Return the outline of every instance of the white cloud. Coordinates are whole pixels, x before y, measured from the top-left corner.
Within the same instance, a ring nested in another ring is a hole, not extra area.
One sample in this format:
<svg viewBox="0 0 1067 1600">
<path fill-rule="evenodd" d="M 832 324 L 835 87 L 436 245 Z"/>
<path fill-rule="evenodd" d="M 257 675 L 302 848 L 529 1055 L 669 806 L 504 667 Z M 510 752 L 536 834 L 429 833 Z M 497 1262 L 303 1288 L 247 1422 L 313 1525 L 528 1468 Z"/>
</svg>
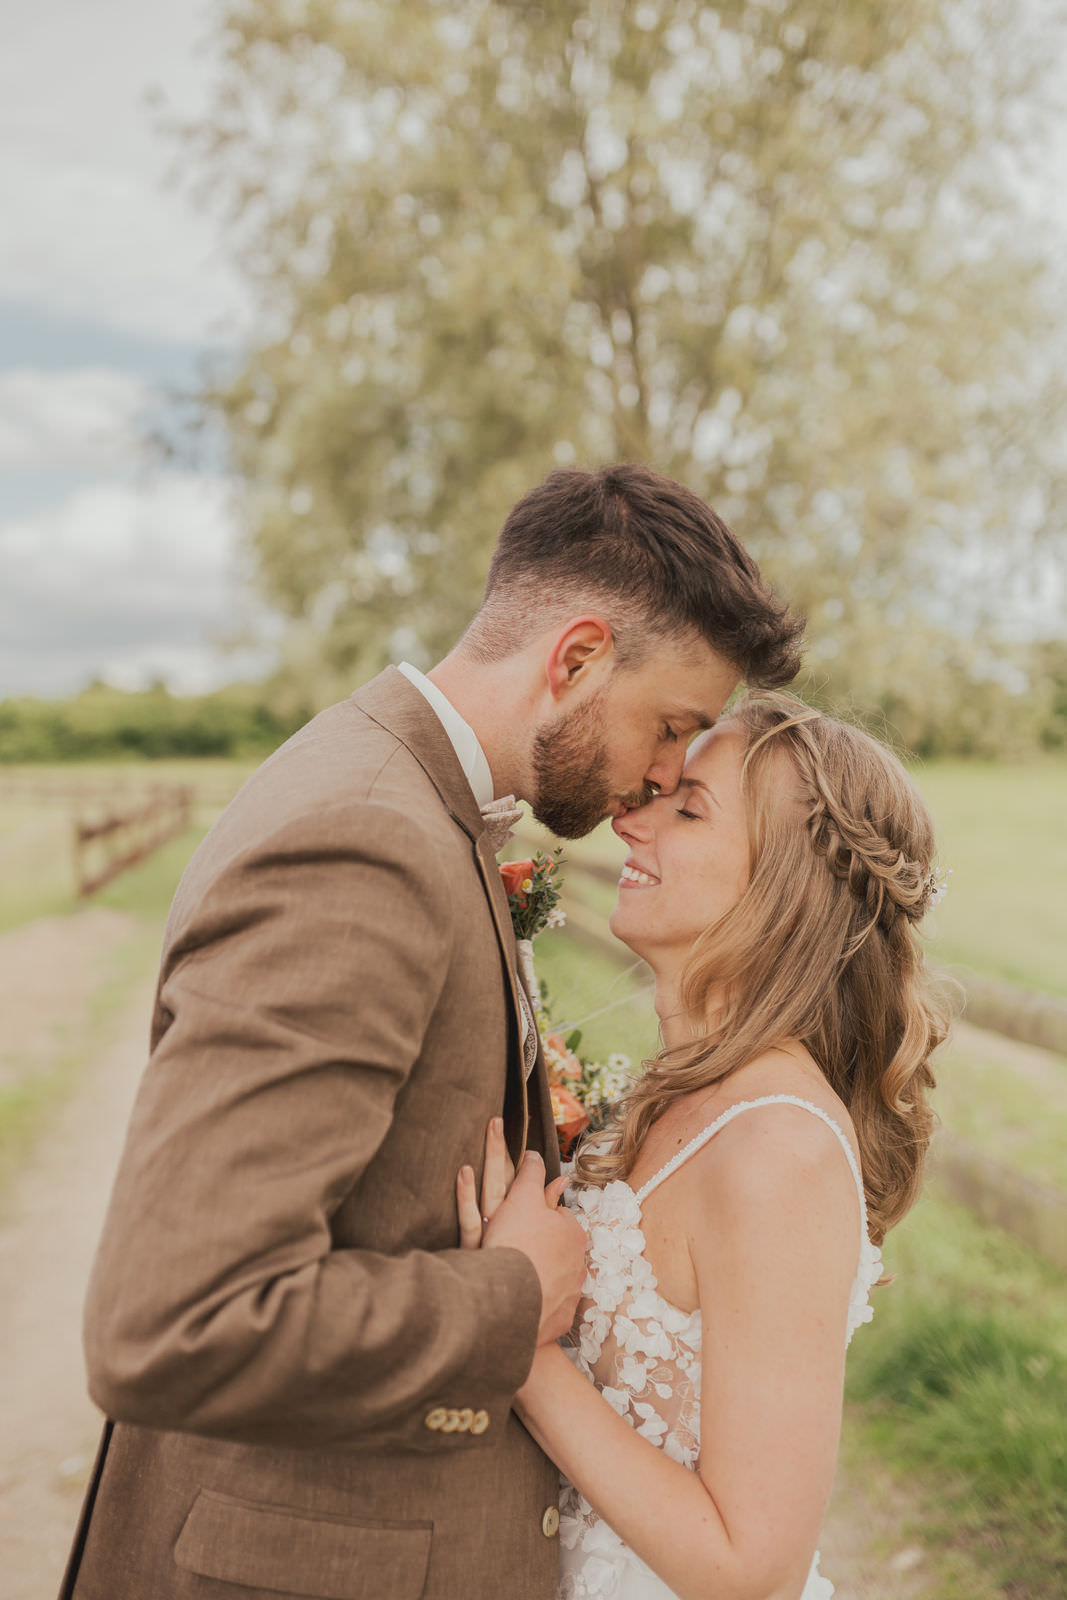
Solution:
<svg viewBox="0 0 1067 1600">
<path fill-rule="evenodd" d="M 88 368 L 56 373 L 22 369 L 0 371 L 0 469 L 18 471 L 109 471 L 134 461 L 142 454 L 144 430 L 153 399 L 146 385 L 130 373 L 102 368 Z"/>
<path fill-rule="evenodd" d="M 210 32 L 219 8 L 209 0 L 162 6 L 131 0 L 40 0 L 7 16 L 0 70 L 0 211 L 6 245 L 0 263 L 0 294 L 165 341 L 198 343 L 221 337 L 228 341 L 245 310 L 245 295 L 223 256 L 218 221 L 197 210 L 186 193 L 163 184 L 168 171 L 182 162 L 179 148 L 156 133 L 144 96 L 156 86 L 183 115 L 197 114 L 206 102 L 214 68 L 198 46 Z"/>
<path fill-rule="evenodd" d="M 162 472 L 138 484 L 100 483 L 83 488 L 58 505 L 0 527 L 0 694 L 64 695 L 98 675 L 131 688 L 160 677 L 178 692 L 197 692 L 241 675 L 261 673 L 269 663 L 265 652 L 230 653 L 222 647 L 247 614 L 238 595 L 235 523 L 230 504 L 230 487 L 224 480 Z"/>
</svg>

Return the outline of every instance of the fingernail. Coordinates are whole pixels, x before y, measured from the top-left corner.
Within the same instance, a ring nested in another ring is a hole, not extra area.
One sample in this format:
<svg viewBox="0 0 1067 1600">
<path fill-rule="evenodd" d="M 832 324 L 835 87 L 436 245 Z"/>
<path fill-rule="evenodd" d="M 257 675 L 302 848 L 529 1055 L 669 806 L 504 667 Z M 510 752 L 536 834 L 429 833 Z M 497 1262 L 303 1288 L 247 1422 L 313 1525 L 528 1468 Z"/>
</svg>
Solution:
<svg viewBox="0 0 1067 1600">
<path fill-rule="evenodd" d="M 492 1120 L 492 1128 L 494 1135 L 503 1136 L 503 1121 L 502 1117 L 497 1117 Z"/>
<path fill-rule="evenodd" d="M 540 1162 L 542 1159 L 538 1152 L 532 1150 L 528 1150 L 524 1158 L 526 1162 Z"/>
<path fill-rule="evenodd" d="M 474 1177 L 473 1169 L 469 1166 L 464 1165 L 461 1169 L 460 1175 L 461 1179 L 465 1184 L 469 1184 L 473 1183 Z"/>
</svg>

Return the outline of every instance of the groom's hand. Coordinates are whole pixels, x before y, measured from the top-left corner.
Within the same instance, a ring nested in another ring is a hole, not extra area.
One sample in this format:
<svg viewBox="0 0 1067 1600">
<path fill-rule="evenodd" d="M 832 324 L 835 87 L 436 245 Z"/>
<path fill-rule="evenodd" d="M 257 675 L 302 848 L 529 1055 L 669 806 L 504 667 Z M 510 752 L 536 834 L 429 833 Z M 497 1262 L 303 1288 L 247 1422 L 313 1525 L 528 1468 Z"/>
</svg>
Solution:
<svg viewBox="0 0 1067 1600">
<path fill-rule="evenodd" d="M 515 1248 L 529 1257 L 541 1283 L 542 1304 L 537 1343 L 542 1344 L 559 1338 L 572 1327 L 585 1273 L 585 1234 L 573 1214 L 557 1207 L 567 1180 L 560 1177 L 546 1186 L 543 1160 L 536 1152 L 528 1152 L 505 1198 L 501 1201 L 483 1235 L 484 1248 Z"/>
</svg>

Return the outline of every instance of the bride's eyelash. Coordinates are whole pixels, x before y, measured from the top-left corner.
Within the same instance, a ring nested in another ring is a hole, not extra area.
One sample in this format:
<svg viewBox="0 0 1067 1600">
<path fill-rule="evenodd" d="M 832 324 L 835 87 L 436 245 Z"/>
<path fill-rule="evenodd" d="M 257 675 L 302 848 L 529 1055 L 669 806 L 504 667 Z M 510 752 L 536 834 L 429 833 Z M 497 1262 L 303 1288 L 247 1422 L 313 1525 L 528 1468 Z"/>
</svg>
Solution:
<svg viewBox="0 0 1067 1600">
<path fill-rule="evenodd" d="M 693 812 L 683 807 L 677 809 L 677 814 L 692 820 L 700 820 L 699 814 Z"/>
</svg>

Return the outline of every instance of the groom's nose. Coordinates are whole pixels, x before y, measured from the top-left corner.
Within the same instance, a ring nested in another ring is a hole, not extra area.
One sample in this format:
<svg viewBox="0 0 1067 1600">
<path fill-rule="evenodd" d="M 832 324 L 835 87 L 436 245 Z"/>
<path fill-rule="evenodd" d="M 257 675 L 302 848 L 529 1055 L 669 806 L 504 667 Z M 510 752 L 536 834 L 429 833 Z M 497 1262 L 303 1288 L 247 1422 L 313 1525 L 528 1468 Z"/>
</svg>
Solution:
<svg viewBox="0 0 1067 1600">
<path fill-rule="evenodd" d="M 677 746 L 670 754 L 662 753 L 658 755 L 654 763 L 646 770 L 645 783 L 654 786 L 658 793 L 670 796 L 676 792 L 685 764 L 687 749 L 685 740 L 679 740 Z"/>
</svg>

